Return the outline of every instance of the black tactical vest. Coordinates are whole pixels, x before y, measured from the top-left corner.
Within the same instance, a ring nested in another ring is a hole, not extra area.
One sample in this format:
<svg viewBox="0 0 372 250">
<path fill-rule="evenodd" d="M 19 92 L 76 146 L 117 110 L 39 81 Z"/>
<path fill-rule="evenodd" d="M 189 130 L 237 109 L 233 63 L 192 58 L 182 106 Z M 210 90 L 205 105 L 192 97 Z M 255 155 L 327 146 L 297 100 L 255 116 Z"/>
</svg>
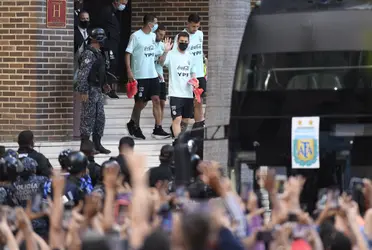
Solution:
<svg viewBox="0 0 372 250">
<path fill-rule="evenodd" d="M 105 80 L 106 68 L 105 61 L 100 51 L 90 46 L 87 46 L 86 50 L 89 50 L 93 52 L 96 58 L 96 59 L 90 71 L 88 78 L 88 83 L 93 87 L 101 87 L 105 84 Z"/>
</svg>

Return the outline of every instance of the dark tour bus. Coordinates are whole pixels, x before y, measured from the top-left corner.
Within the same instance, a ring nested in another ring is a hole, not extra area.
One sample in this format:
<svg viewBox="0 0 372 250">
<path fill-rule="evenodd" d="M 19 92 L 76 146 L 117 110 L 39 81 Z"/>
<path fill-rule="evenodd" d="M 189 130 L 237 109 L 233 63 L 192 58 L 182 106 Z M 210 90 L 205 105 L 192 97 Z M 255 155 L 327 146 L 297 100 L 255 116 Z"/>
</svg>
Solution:
<svg viewBox="0 0 372 250">
<path fill-rule="evenodd" d="M 229 164 L 235 171 L 238 188 L 244 178 L 241 167 L 244 162 L 252 170 L 260 166 L 274 167 L 288 175 L 301 173 L 306 176 L 308 180 L 304 187 L 303 203 L 316 200 L 316 189 L 337 185 L 342 191 L 348 188 L 350 176 L 372 177 L 372 14 L 372 5 L 366 2 L 348 1 L 311 2 L 306 0 L 289 1 L 263 0 L 261 6 L 253 10 L 247 23 L 238 59 L 232 95 L 231 114 L 229 130 Z M 319 134 L 319 149 L 320 169 L 295 171 L 291 169 L 291 117 L 307 117 L 316 116 L 320 117 Z"/>
</svg>

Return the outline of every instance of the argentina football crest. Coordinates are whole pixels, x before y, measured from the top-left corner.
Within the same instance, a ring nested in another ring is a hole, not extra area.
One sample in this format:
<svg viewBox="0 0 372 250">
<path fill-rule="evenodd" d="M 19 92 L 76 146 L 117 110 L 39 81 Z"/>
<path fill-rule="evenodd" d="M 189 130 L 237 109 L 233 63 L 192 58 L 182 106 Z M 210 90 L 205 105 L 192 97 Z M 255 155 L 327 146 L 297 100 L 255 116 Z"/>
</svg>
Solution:
<svg viewBox="0 0 372 250">
<path fill-rule="evenodd" d="M 292 120 L 292 140 L 291 144 L 292 150 L 292 168 L 301 169 L 314 169 L 320 167 L 319 160 L 319 117 L 293 117 Z"/>
</svg>

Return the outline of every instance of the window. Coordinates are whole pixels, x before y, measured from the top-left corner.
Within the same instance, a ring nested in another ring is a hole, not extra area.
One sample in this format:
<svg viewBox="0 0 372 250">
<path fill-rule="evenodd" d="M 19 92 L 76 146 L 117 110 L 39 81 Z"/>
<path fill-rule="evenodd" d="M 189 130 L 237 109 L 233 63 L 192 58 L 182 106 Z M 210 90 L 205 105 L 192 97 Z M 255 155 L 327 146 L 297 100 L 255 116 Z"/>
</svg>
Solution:
<svg viewBox="0 0 372 250">
<path fill-rule="evenodd" d="M 250 68 L 248 76 L 248 89 L 258 91 L 272 91 L 295 90 L 328 90 L 332 89 L 336 90 L 362 88 L 372 88 L 372 51 L 333 51 L 331 52 L 312 52 L 290 53 L 283 53 L 261 54 L 253 55 L 250 64 Z"/>
</svg>

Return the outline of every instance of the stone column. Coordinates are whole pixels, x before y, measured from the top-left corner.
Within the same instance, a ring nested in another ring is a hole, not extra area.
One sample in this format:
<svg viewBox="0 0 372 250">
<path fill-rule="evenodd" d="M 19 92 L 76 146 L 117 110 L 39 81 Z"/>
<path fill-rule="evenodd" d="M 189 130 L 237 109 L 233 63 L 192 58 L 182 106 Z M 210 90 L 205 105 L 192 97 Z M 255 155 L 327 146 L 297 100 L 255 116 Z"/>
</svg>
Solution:
<svg viewBox="0 0 372 250">
<path fill-rule="evenodd" d="M 229 124 L 230 114 L 231 96 L 237 58 L 242 38 L 250 11 L 250 0 L 209 0 L 209 19 L 208 70 L 208 80 L 207 89 L 208 93 L 206 107 L 206 126 Z M 226 139 L 225 141 L 206 141 L 204 144 L 204 158 L 218 161 L 227 167 L 228 147 L 228 143 Z"/>
</svg>

